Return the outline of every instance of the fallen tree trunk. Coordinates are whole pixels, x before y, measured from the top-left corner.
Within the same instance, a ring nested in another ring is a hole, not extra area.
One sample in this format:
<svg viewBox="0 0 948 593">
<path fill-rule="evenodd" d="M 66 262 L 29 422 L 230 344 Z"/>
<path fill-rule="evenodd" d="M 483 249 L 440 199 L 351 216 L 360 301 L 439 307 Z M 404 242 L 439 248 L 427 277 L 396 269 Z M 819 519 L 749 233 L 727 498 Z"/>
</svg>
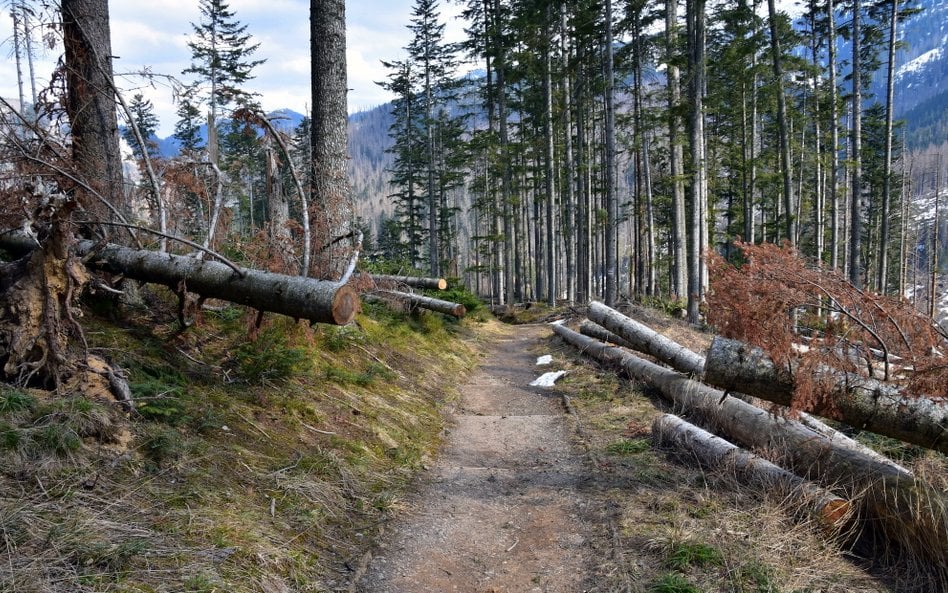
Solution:
<svg viewBox="0 0 948 593">
<path fill-rule="evenodd" d="M 849 516 L 851 509 L 850 503 L 829 491 L 721 438 L 702 429 L 672 414 L 664 414 L 655 420 L 652 426 L 652 434 L 658 443 L 686 451 L 706 466 L 723 469 L 732 469 L 742 480 L 769 488 L 774 488 L 796 506 L 809 509 L 810 513 L 825 524 L 832 527 L 841 527 Z"/>
<path fill-rule="evenodd" d="M 779 418 L 739 399 L 729 397 L 723 392 L 693 380 L 688 377 L 582 335 L 559 324 L 552 329 L 565 340 L 603 363 L 620 368 L 628 376 L 651 384 L 680 409 L 701 416 L 715 431 L 725 433 L 744 446 L 758 450 L 779 451 L 785 455 L 783 461 L 797 474 L 832 488 L 841 488 L 851 500 L 859 503 L 858 511 L 872 529 L 878 528 L 889 541 L 895 542 L 930 569 L 933 578 L 948 586 L 948 498 L 924 482 L 907 477 L 895 468 L 847 448 L 836 447 L 818 433 L 794 421 Z"/>
<path fill-rule="evenodd" d="M 205 261 L 190 257 L 128 248 L 112 244 L 101 247 L 93 241 L 84 240 L 77 243 L 77 254 L 91 268 L 145 282 L 163 284 L 175 290 L 182 288 L 205 297 L 221 299 L 258 309 L 316 322 L 341 325 L 349 323 L 360 309 L 358 293 L 350 286 L 337 283 L 243 268 L 236 268 L 214 261 Z M 16 254 L 26 253 L 35 248 L 35 244 L 21 234 L 9 233 L 0 237 L 0 246 Z"/>
<path fill-rule="evenodd" d="M 661 347 L 649 348 L 646 352 L 678 371 L 700 376 L 705 372 L 705 357 L 688 349 L 667 337 L 661 336 L 646 326 L 617 312 L 609 315 L 614 326 L 623 326 L 634 332 L 647 344 L 650 339 L 661 340 Z M 834 445 L 847 447 L 883 463 L 890 465 L 906 476 L 912 476 L 912 472 L 890 459 L 829 426 L 805 412 L 800 413 L 800 422 L 831 440 Z M 638 350 L 635 345 L 593 322 L 587 321 L 582 324 L 580 331 L 585 335 L 633 349 Z M 744 399 L 755 393 L 757 386 L 749 385 L 747 391 L 732 392 L 735 397 Z M 597 309 L 609 309 L 597 304 Z"/>
<path fill-rule="evenodd" d="M 616 334 L 630 344 L 632 348 L 653 356 L 683 372 L 695 374 L 700 374 L 704 366 L 704 359 L 699 355 L 642 324 L 599 302 L 591 302 L 589 308 L 588 315 L 590 319 Z"/>
<path fill-rule="evenodd" d="M 412 307 L 419 307 L 424 308 L 459 318 L 463 318 L 466 314 L 466 307 L 462 304 L 456 303 L 415 294 L 391 290 L 381 290 L 376 293 L 381 296 L 395 299 L 406 303 Z"/>
<path fill-rule="evenodd" d="M 314 322 L 343 325 L 351 321 L 360 308 L 358 294 L 351 287 L 331 282 L 242 268 L 242 276 L 226 265 L 213 261 L 203 261 L 195 258 L 108 245 L 100 250 L 93 251 L 95 244 L 90 241 L 81 241 L 78 246 L 79 255 L 83 257 L 92 256 L 86 264 L 96 269 L 141 281 L 166 285 L 177 291 L 180 287 L 205 297 L 217 298 L 248 306 L 263 311 L 268 311 Z"/>
<path fill-rule="evenodd" d="M 598 324 L 592 321 L 586 320 L 580 325 L 580 333 L 603 342 L 609 343 L 626 348 L 632 349 L 636 349 L 634 345 L 621 337 Z"/>
<path fill-rule="evenodd" d="M 804 407 L 805 411 L 838 420 L 859 429 L 863 429 L 948 454 L 948 402 L 940 402 L 924 397 L 914 398 L 906 396 L 895 386 L 856 374 L 823 366 L 818 371 L 820 380 L 828 380 L 833 387 L 825 397 L 809 398 Z M 709 351 L 703 380 L 724 389 L 750 393 L 760 398 L 787 406 L 792 405 L 795 382 L 792 373 L 777 368 L 774 363 L 761 349 L 736 340 L 716 337 Z"/>
<path fill-rule="evenodd" d="M 377 284 L 382 283 L 391 283 L 397 285 L 403 285 L 418 288 L 438 290 L 445 290 L 447 287 L 447 281 L 442 278 L 414 277 L 410 276 L 386 275 L 370 274 L 370 276 Z"/>
</svg>

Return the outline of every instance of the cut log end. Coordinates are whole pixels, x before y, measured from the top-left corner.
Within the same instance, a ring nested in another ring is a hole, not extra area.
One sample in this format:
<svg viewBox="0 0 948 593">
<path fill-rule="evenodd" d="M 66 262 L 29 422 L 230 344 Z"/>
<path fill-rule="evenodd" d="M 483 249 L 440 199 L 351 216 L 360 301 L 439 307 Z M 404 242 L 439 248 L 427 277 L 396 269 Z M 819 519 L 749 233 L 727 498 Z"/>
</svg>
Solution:
<svg viewBox="0 0 948 593">
<path fill-rule="evenodd" d="M 437 279 L 437 286 L 438 290 L 446 290 L 448 285 L 447 280 L 442 278 L 438 278 L 440 279 Z"/>
<path fill-rule="evenodd" d="M 850 502 L 842 499 L 835 498 L 826 501 L 820 509 L 818 515 L 820 520 L 825 526 L 835 528 L 844 525 L 848 520 L 852 512 L 852 506 Z"/>
<path fill-rule="evenodd" d="M 338 325 L 345 325 L 349 323 L 354 319 L 355 315 L 361 311 L 361 302 L 357 292 L 348 285 L 344 285 L 337 290 L 333 298 L 331 314 L 334 323 Z"/>
</svg>

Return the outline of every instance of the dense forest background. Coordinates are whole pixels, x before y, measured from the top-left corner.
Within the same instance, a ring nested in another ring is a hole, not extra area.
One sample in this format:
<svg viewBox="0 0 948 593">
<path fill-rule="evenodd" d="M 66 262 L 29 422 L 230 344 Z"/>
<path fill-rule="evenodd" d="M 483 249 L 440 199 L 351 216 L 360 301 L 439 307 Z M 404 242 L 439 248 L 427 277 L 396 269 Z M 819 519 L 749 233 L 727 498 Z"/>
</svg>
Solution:
<svg viewBox="0 0 948 593">
<path fill-rule="evenodd" d="M 708 285 L 706 255 L 711 251 L 739 259 L 733 241 L 792 243 L 812 263 L 838 270 L 859 287 L 909 296 L 936 314 L 938 285 L 931 274 L 948 262 L 937 195 L 945 179 L 948 109 L 945 0 L 804 2 L 793 7 L 793 19 L 772 2 L 688 2 L 491 0 L 463 3 L 466 40 L 447 44 L 438 1 L 416 0 L 403 54 L 384 62 L 391 75 L 379 83 L 397 97 L 393 102 L 349 117 L 350 178 L 358 227 L 364 232 L 368 263 L 389 271 L 455 276 L 494 304 L 528 301 L 652 298 L 681 303 L 694 321 Z M 150 192 L 184 208 L 169 232 L 240 246 L 273 223 L 275 199 L 286 203 L 286 225 L 298 242 L 302 194 L 310 191 L 309 117 L 287 110 L 264 115 L 245 85 L 265 62 L 252 57 L 256 46 L 225 2 L 204 0 L 202 22 L 195 25 L 194 57 L 173 138 L 159 139 L 148 102 L 136 95 L 121 114 L 139 219 L 156 216 Z M 216 72 L 206 48 L 227 47 L 233 62 Z M 205 154 L 220 166 L 217 174 L 186 164 Z M 138 127 L 150 141 L 143 152 L 132 132 Z M 220 36 L 213 44 L 201 38 L 210 31 Z M 223 206 L 223 218 L 212 217 L 216 203 Z M 147 160 L 157 162 L 157 172 L 147 173 Z"/>
</svg>

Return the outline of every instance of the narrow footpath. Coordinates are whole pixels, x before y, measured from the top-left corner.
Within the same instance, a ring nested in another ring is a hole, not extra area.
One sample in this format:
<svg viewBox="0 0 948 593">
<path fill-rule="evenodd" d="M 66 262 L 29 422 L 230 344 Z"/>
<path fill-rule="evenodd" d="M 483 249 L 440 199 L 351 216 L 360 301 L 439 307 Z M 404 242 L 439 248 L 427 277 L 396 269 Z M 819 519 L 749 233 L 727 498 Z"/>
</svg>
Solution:
<svg viewBox="0 0 948 593">
<path fill-rule="evenodd" d="M 381 549 L 377 551 L 353 590 L 362 593 L 422 593 L 443 592 L 498 593 L 576 593 L 591 590 L 592 524 L 583 518 L 590 516 L 592 502 L 584 491 L 590 482 L 585 453 L 578 443 L 573 419 L 566 411 L 560 397 L 552 390 L 528 385 L 543 373 L 559 369 L 555 359 L 551 365 L 536 366 L 540 341 L 551 333 L 549 326 L 518 326 L 505 328 L 470 381 L 463 388 L 451 421 L 441 455 L 426 475 L 416 495 L 407 501 L 409 510 L 392 526 Z"/>
</svg>

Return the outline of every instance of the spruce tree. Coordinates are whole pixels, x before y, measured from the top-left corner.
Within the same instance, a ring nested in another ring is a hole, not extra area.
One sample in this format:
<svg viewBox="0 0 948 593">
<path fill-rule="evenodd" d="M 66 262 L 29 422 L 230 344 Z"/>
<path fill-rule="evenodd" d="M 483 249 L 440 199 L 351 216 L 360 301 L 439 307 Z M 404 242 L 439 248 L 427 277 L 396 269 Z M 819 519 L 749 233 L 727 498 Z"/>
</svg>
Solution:
<svg viewBox="0 0 948 593">
<path fill-rule="evenodd" d="M 242 106 L 252 104 L 254 94 L 245 90 L 243 85 L 253 78 L 252 69 L 266 61 L 250 59 L 260 45 L 250 43 L 251 37 L 246 31 L 247 27 L 236 20 L 235 14 L 224 0 L 201 0 L 200 7 L 202 18 L 199 24 L 192 23 L 194 38 L 187 43 L 192 53 L 192 63 L 182 73 L 197 76 L 194 101 L 206 104 L 208 109 L 209 145 L 211 160 L 216 162 L 216 123 L 220 113 L 235 104 Z"/>
<path fill-rule="evenodd" d="M 192 99 L 188 93 L 180 101 L 178 108 L 176 112 L 179 118 L 175 125 L 174 132 L 174 138 L 179 142 L 182 153 L 194 153 L 199 151 L 202 147 L 202 140 L 200 132 L 201 121 L 200 120 L 201 114 L 200 110 Z"/>
<path fill-rule="evenodd" d="M 158 118 L 155 114 L 153 104 L 140 93 L 136 93 L 129 104 L 130 115 L 133 121 L 128 122 L 128 127 L 122 128 L 122 136 L 130 146 L 136 159 L 143 159 L 146 152 L 151 159 L 157 156 L 158 146 L 152 139 L 155 135 L 159 124 Z M 146 144 L 146 150 L 143 151 L 131 126 L 136 126 Z"/>
</svg>

